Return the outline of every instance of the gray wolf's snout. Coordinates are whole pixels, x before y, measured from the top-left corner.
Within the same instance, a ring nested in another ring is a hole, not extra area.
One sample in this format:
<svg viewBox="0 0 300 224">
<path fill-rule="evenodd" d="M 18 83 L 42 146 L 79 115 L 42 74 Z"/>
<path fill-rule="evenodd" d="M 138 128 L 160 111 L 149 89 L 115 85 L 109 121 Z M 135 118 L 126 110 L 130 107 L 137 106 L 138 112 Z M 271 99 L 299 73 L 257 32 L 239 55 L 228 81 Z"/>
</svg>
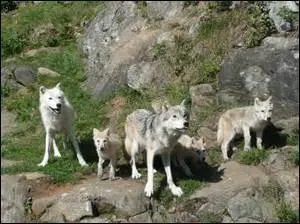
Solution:
<svg viewBox="0 0 300 224">
<path fill-rule="evenodd" d="M 62 104 L 61 106 L 61 103 L 58 103 L 56 104 L 57 108 L 61 108 Z"/>
<path fill-rule="evenodd" d="M 103 151 L 104 151 L 104 147 L 101 147 L 100 150 Z"/>
<path fill-rule="evenodd" d="M 189 122 L 184 122 L 184 127 L 187 128 L 189 127 Z"/>
<path fill-rule="evenodd" d="M 271 121 L 271 117 L 269 117 L 268 116 L 267 121 Z"/>
</svg>

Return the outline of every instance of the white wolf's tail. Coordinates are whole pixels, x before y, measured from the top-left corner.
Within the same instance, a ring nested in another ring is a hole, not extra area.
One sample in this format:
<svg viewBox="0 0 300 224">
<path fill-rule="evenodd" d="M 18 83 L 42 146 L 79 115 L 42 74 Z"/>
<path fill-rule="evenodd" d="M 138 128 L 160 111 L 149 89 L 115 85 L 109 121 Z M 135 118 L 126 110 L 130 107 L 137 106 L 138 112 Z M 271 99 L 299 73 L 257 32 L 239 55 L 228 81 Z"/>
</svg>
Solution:
<svg viewBox="0 0 300 224">
<path fill-rule="evenodd" d="M 224 121 L 222 117 L 221 116 L 218 123 L 217 138 L 217 143 L 220 145 L 222 143 L 224 135 Z"/>
</svg>

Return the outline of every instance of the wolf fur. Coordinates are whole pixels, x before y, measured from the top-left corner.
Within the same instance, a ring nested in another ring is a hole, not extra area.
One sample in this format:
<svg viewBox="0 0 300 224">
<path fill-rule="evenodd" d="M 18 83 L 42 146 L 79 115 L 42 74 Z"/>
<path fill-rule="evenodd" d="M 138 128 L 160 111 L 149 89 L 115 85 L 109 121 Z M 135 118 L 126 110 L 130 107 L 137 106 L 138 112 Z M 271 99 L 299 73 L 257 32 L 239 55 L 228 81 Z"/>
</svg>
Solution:
<svg viewBox="0 0 300 224">
<path fill-rule="evenodd" d="M 224 160 L 228 160 L 228 156 L 227 153 L 229 149 L 229 146 L 236 133 L 243 134 L 245 143 L 244 146 L 244 151 L 250 151 L 250 130 L 256 132 L 256 141 L 258 149 L 262 149 L 262 136 L 263 130 L 268 123 L 271 119 L 273 106 L 272 99 L 272 95 L 266 100 L 262 102 L 259 98 L 255 98 L 254 102 L 254 106 L 250 106 L 231 109 L 227 111 L 221 115 L 218 124 L 217 139 L 219 146 L 220 144 Z"/>
<path fill-rule="evenodd" d="M 153 194 L 153 159 L 156 154 L 160 154 L 161 156 L 164 167 L 167 177 L 167 181 L 170 189 L 173 195 L 180 196 L 183 194 L 181 188 L 176 186 L 173 182 L 170 163 L 170 155 L 179 138 L 187 129 L 189 125 L 189 114 L 184 104 L 184 100 L 180 105 L 172 106 L 164 104 L 160 113 L 156 113 L 148 110 L 142 109 L 137 110 L 128 115 L 125 124 L 125 146 L 126 150 L 131 156 L 132 174 L 132 178 L 139 178 L 141 175 L 136 168 L 135 161 L 136 154 L 145 150 L 147 155 L 147 182 L 145 189 L 146 196 L 149 197 Z"/>
<path fill-rule="evenodd" d="M 55 137 L 56 133 L 62 133 L 65 135 L 64 142 L 64 148 L 66 147 L 66 143 L 68 136 L 71 141 L 75 149 L 77 158 L 81 166 L 87 166 L 87 164 L 83 158 L 79 148 L 79 146 L 72 129 L 72 123 L 74 119 L 74 110 L 64 93 L 61 89 L 59 82 L 54 88 L 48 89 L 43 86 L 41 86 L 39 90 L 40 100 L 39 110 L 40 110 L 42 120 L 46 133 L 46 138 L 45 151 L 44 156 L 42 162 L 37 165 L 40 166 L 46 166 L 48 162 L 50 150 L 53 143 L 54 155 L 56 157 L 61 157 L 61 155 L 56 144 Z"/>
<path fill-rule="evenodd" d="M 111 133 L 109 127 L 102 131 L 97 130 L 99 129 L 94 128 L 93 131 L 93 138 L 97 153 L 98 157 L 98 171 L 97 173 L 98 177 L 102 177 L 103 173 L 103 169 L 102 165 L 105 160 L 110 160 L 110 165 L 109 163 L 110 168 L 109 177 L 110 181 L 115 179 L 116 166 L 117 158 L 117 150 L 121 150 L 122 144 L 122 142 L 120 138 L 117 134 Z"/>
<path fill-rule="evenodd" d="M 202 137 L 199 139 L 186 135 L 182 135 L 179 139 L 172 152 L 171 156 L 171 160 L 174 166 L 178 167 L 178 165 L 182 167 L 184 172 L 188 177 L 192 177 L 193 175 L 189 167 L 186 163 L 185 160 L 189 159 L 191 160 L 191 164 L 194 165 L 204 162 L 206 157 L 206 143 L 204 137 Z"/>
</svg>

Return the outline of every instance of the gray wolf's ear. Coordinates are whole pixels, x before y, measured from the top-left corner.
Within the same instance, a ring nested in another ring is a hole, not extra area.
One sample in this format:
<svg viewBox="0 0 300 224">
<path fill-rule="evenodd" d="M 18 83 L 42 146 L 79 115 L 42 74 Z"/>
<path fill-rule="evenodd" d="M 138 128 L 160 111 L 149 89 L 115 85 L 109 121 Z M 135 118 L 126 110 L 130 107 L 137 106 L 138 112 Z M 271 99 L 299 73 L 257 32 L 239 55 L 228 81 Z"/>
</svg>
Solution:
<svg viewBox="0 0 300 224">
<path fill-rule="evenodd" d="M 46 90 L 47 89 L 43 86 L 39 86 L 41 87 L 39 89 L 41 94 L 44 94 Z"/>
<path fill-rule="evenodd" d="M 95 135 L 100 132 L 98 129 L 94 128 L 93 129 L 93 135 Z"/>
<path fill-rule="evenodd" d="M 184 99 L 181 103 L 180 105 L 184 107 L 185 107 L 185 104 L 186 100 Z"/>
<path fill-rule="evenodd" d="M 272 100 L 272 96 L 271 96 L 266 100 L 270 102 Z"/>
<path fill-rule="evenodd" d="M 162 105 L 162 112 L 165 112 L 169 109 L 170 105 L 168 101 L 164 101 Z"/>
<path fill-rule="evenodd" d="M 61 86 L 60 82 L 56 84 L 58 85 L 54 86 L 59 89 L 61 88 Z"/>
</svg>

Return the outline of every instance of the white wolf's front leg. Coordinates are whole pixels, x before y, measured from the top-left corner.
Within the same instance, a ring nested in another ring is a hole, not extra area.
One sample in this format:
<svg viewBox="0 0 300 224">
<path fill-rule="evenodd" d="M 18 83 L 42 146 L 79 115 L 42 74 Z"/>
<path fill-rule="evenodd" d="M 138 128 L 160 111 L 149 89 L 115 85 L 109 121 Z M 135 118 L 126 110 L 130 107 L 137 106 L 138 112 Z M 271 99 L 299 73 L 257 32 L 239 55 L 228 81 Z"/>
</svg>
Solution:
<svg viewBox="0 0 300 224">
<path fill-rule="evenodd" d="M 161 156 L 164 167 L 167 177 L 167 181 L 170 189 L 173 195 L 180 197 L 183 193 L 182 189 L 181 188 L 176 186 L 173 181 L 171 169 L 170 164 L 170 152 L 165 152 L 167 153 L 163 153 Z"/>
<path fill-rule="evenodd" d="M 147 197 L 151 197 L 151 196 L 153 193 L 153 167 L 154 151 L 152 149 L 148 150 L 147 148 L 147 183 L 144 190 L 146 194 Z"/>
<path fill-rule="evenodd" d="M 53 138 L 53 145 L 54 153 L 54 157 L 61 157 L 61 155 L 56 144 L 55 138 Z"/>
<path fill-rule="evenodd" d="M 75 137 L 73 133 L 71 132 L 70 131 L 69 136 L 72 142 L 74 149 L 75 149 L 77 158 L 81 166 L 88 166 L 88 165 L 82 156 L 82 154 L 81 154 L 79 146 Z"/>
<path fill-rule="evenodd" d="M 110 180 L 114 180 L 115 178 L 116 164 L 116 159 L 114 158 L 113 157 L 110 161 L 110 169 L 109 178 Z"/>
<path fill-rule="evenodd" d="M 251 140 L 250 131 L 249 127 L 245 126 L 243 128 L 244 142 L 245 140 L 244 147 L 244 151 L 249 151 L 251 150 L 250 143 Z"/>
<path fill-rule="evenodd" d="M 46 138 L 45 151 L 44 156 L 42 162 L 38 164 L 38 166 L 42 166 L 43 167 L 47 165 L 49 158 L 50 148 L 51 150 L 52 139 L 54 134 L 50 133 L 50 131 L 46 131 Z"/>
<path fill-rule="evenodd" d="M 136 155 L 138 152 L 138 143 L 134 140 L 132 141 L 131 152 L 131 158 L 132 174 L 132 179 L 138 179 L 142 176 L 141 175 L 138 171 L 136 167 L 136 163 L 135 158 L 136 160 Z"/>
<path fill-rule="evenodd" d="M 102 177 L 103 173 L 103 169 L 102 165 L 104 161 L 100 155 L 98 155 L 99 160 L 98 158 L 97 176 L 100 177 Z"/>
<path fill-rule="evenodd" d="M 257 147 L 258 149 L 262 149 L 262 136 L 263 132 L 262 131 L 258 131 L 256 134 L 256 139 Z"/>
</svg>

